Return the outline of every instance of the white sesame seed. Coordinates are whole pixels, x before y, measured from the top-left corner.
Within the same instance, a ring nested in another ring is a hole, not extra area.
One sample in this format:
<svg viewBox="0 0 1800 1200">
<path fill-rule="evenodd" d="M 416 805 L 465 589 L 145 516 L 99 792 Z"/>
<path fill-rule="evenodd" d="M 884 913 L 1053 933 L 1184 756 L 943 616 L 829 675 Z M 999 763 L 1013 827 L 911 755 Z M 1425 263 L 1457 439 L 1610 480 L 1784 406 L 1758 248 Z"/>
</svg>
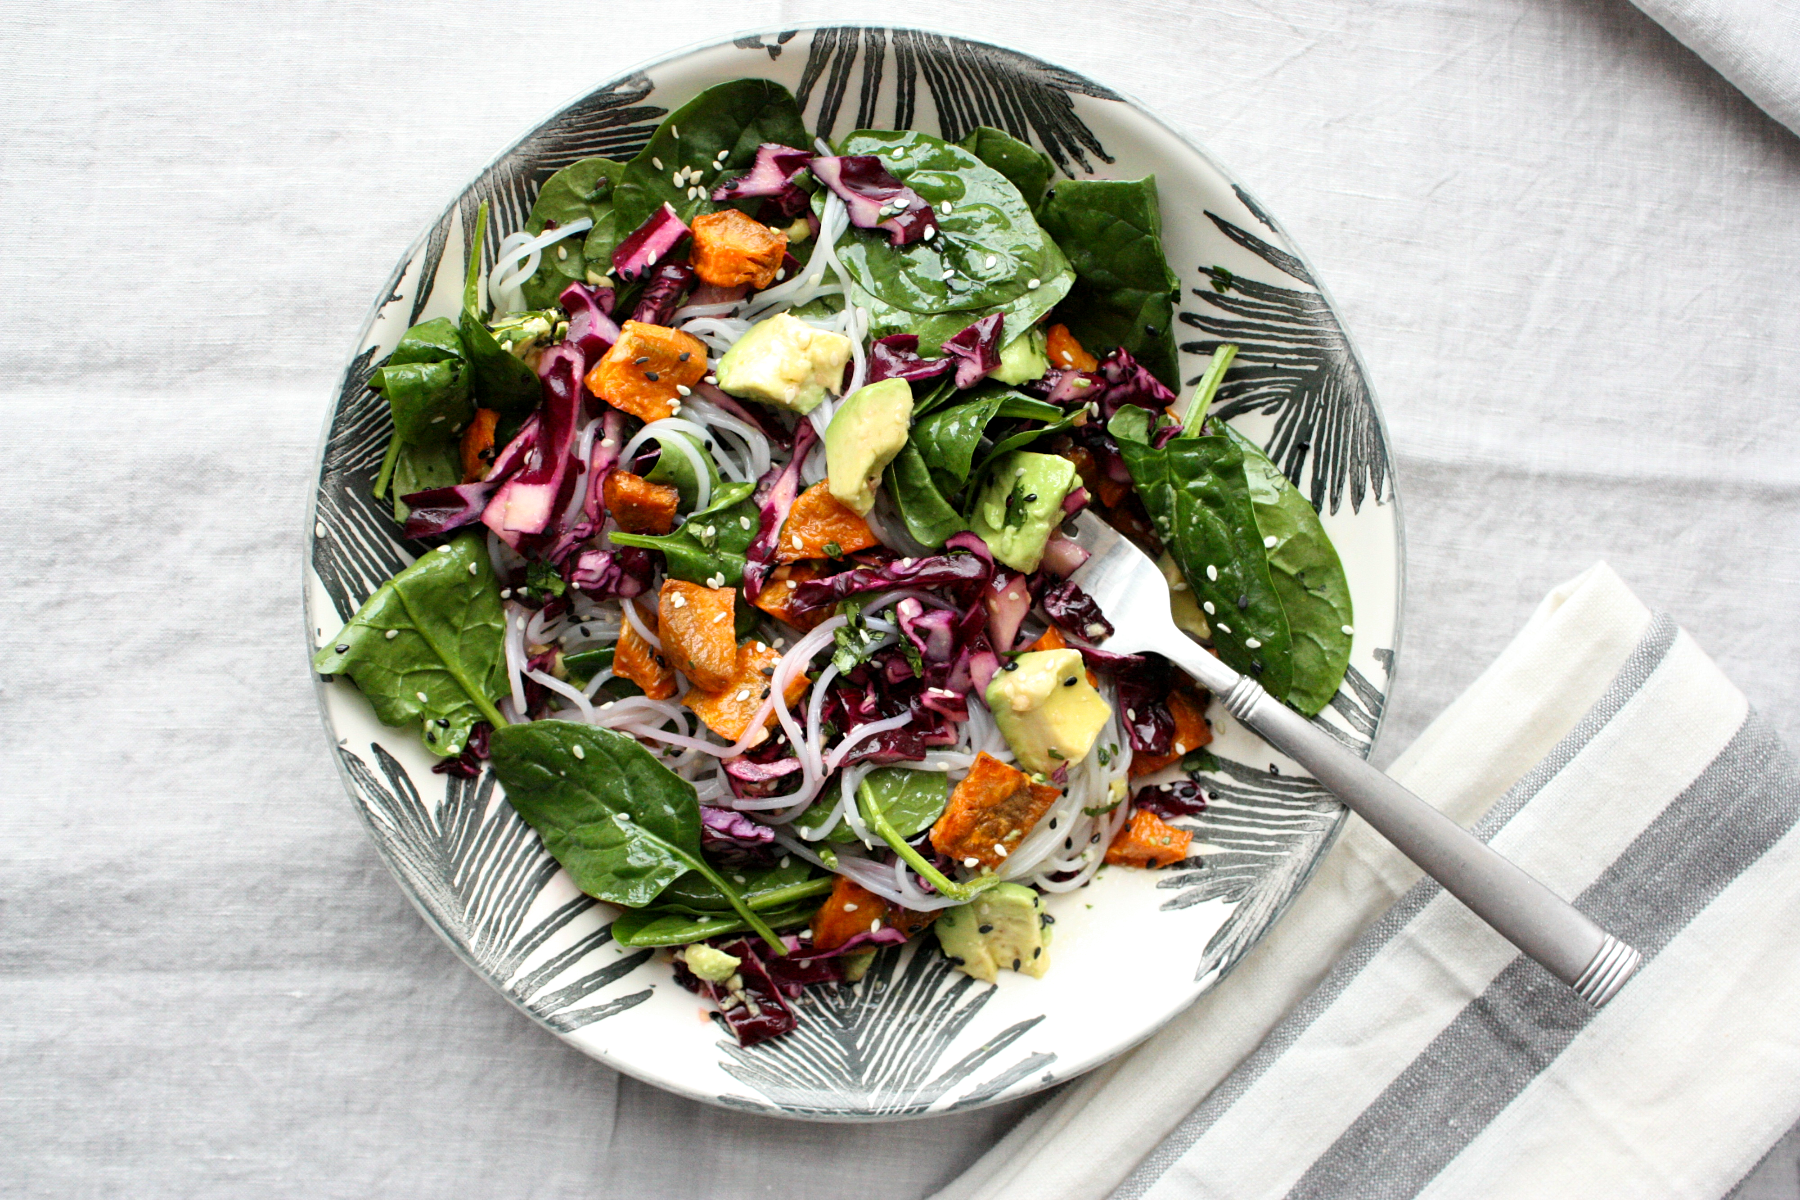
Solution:
<svg viewBox="0 0 1800 1200">
<path fill-rule="evenodd" d="M 927 226 L 924 231 L 923 236 L 924 240 L 928 241 L 932 240 L 935 235 L 935 227 L 931 226 Z"/>
<path fill-rule="evenodd" d="M 1227 633 L 1231 632 L 1230 626 L 1220 622 L 1216 627 L 1221 631 Z"/>
<path fill-rule="evenodd" d="M 1212 602 L 1206 600 L 1203 604 L 1203 609 L 1208 616 L 1215 615 L 1216 610 Z"/>
<path fill-rule="evenodd" d="M 559 260 L 566 260 L 568 256 L 567 247 L 558 245 L 557 250 Z"/>
<path fill-rule="evenodd" d="M 450 553 L 452 548 L 448 545 L 442 545 L 438 548 L 438 552 L 443 553 Z"/>
<path fill-rule="evenodd" d="M 952 279 L 955 275 L 955 271 L 947 267 L 942 273 L 941 278 L 946 281 Z"/>
<path fill-rule="evenodd" d="M 671 598 L 671 607 L 677 609 L 682 608 L 686 606 L 686 600 L 685 596 L 678 592 Z"/>
<path fill-rule="evenodd" d="M 1127 708 L 1127 717 L 1129 721 L 1134 721 L 1138 718 L 1134 708 Z"/>
<path fill-rule="evenodd" d="M 1209 564 L 1206 569 L 1206 574 L 1209 581 L 1217 581 L 1218 577 L 1218 573 L 1216 565 Z"/>
<path fill-rule="evenodd" d="M 469 574 L 476 577 L 479 573 L 479 567 L 478 563 L 472 562 L 468 566 Z"/>
<path fill-rule="evenodd" d="M 778 268 L 778 269 L 774 277 L 777 282 L 785 280 L 786 275 L 786 268 Z"/>
<path fill-rule="evenodd" d="M 428 701 L 428 697 L 426 693 L 422 691 L 414 693 L 419 701 L 424 702 Z"/>
<path fill-rule="evenodd" d="M 881 924 L 879 917 L 871 920 L 870 931 L 872 933 L 879 931 Z"/>
<path fill-rule="evenodd" d="M 965 867 L 973 868 L 979 865 L 980 860 L 975 856 L 966 857 L 962 860 Z"/>
<path fill-rule="evenodd" d="M 729 614 L 722 611 L 717 613 L 716 613 L 713 619 L 713 623 L 721 623 Z"/>
<path fill-rule="evenodd" d="M 678 170 L 671 176 L 672 182 L 675 186 L 683 186 L 685 179 L 685 171 Z"/>
<path fill-rule="evenodd" d="M 580 744 L 576 744 L 571 747 L 571 751 L 578 760 L 585 760 L 585 750 Z"/>
<path fill-rule="evenodd" d="M 1350 625 L 1346 624 L 1341 627 L 1341 632 L 1346 636 L 1352 636 L 1354 633 L 1354 628 Z"/>
<path fill-rule="evenodd" d="M 678 126 L 671 125 L 671 132 L 674 139 L 679 140 L 680 135 Z"/>
<path fill-rule="evenodd" d="M 1008 850 L 1002 843 L 996 842 L 993 846 L 993 850 L 996 855 L 1003 858 L 1008 856 Z"/>
<path fill-rule="evenodd" d="M 949 214 L 953 213 L 953 201 L 947 199 L 943 201 L 941 207 L 944 214 Z"/>
<path fill-rule="evenodd" d="M 778 650 L 784 649 L 786 645 L 786 641 L 784 637 L 778 637 L 773 643 L 774 648 Z"/>
<path fill-rule="evenodd" d="M 663 164 L 659 157 L 652 157 L 652 164 L 655 169 L 659 170 L 663 170 Z"/>
<path fill-rule="evenodd" d="M 603 448 L 611 449 L 617 447 L 617 442 L 615 438 L 608 437 L 602 439 L 601 444 Z"/>
<path fill-rule="evenodd" d="M 718 382 L 716 375 L 709 374 L 703 378 L 705 382 L 716 385 Z"/>
<path fill-rule="evenodd" d="M 502 589 L 500 594 L 503 599 L 509 599 L 512 593 L 510 588 Z"/>
<path fill-rule="evenodd" d="M 809 286 L 818 286 L 822 281 L 822 273 L 815 273 L 808 281 Z"/>
<path fill-rule="evenodd" d="M 1247 648 L 1252 649 L 1260 648 L 1262 644 L 1260 640 L 1254 637 L 1246 638 L 1245 644 Z"/>
<path fill-rule="evenodd" d="M 739 517 L 739 523 L 741 528 L 747 530 L 752 528 L 752 523 L 748 517 Z"/>
<path fill-rule="evenodd" d="M 1263 543 L 1266 549 L 1272 549 L 1278 544 L 1279 540 L 1276 536 L 1266 536 Z"/>
<path fill-rule="evenodd" d="M 740 703 L 748 700 L 751 692 L 747 689 L 743 689 L 735 694 L 735 700 Z"/>
<path fill-rule="evenodd" d="M 398 629 L 390 629 L 385 632 L 384 637 L 388 640 L 394 640 L 398 635 Z"/>
<path fill-rule="evenodd" d="M 615 702 L 610 700 L 599 706 L 601 710 L 611 709 L 614 706 Z"/>
<path fill-rule="evenodd" d="M 803 545 L 803 539 L 801 534 L 797 532 L 791 535 L 791 545 L 796 548 L 801 548 Z"/>
<path fill-rule="evenodd" d="M 996 255 L 990 254 L 986 256 L 985 264 L 987 268 L 993 268 L 998 264 L 998 259 Z"/>
<path fill-rule="evenodd" d="M 686 385 L 680 384 L 676 384 L 676 390 L 679 396 L 685 397 L 691 395 L 691 388 Z"/>
<path fill-rule="evenodd" d="M 1036 290 L 1040 285 L 1040 280 L 1036 278 L 1033 278 L 1028 281 L 1027 285 L 1028 289 Z"/>
</svg>

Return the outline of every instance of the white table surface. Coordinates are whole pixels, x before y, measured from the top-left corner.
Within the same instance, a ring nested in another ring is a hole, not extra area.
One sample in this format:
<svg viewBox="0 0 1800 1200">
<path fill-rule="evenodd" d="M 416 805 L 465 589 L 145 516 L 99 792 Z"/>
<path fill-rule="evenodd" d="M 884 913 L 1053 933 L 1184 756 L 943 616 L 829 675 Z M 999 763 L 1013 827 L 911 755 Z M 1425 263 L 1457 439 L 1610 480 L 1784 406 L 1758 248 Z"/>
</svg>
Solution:
<svg viewBox="0 0 1800 1200">
<path fill-rule="evenodd" d="M 326 1196 L 916 1197 L 958 1172 L 1018 1110 L 866 1128 L 809 1126 L 727 1115 L 624 1081 L 530 1025 L 459 963 L 410 909 L 363 836 L 329 760 L 304 662 L 299 597 L 302 521 L 319 429 L 356 327 L 401 249 L 491 155 L 557 105 L 633 63 L 719 32 L 805 20 L 887 15 L 1009 43 L 1120 86 L 1196 132 L 1288 226 L 1326 281 L 1368 363 L 1399 459 L 1410 567 L 1399 685 L 1379 757 L 1390 758 L 1494 656 L 1544 590 L 1602 556 L 1651 604 L 1672 610 L 1791 741 L 1800 735 L 1800 271 L 1800 143 L 1623 0 L 1325 0 L 1107 3 L 1105 24 L 1056 16 L 1076 5 L 739 3 L 346 6 L 249 1 L 170 5 L 4 1 L 0 6 L 0 384 L 9 417 L 0 516 L 0 1190 L 12 1195 Z M 1758 1195 L 1799 1197 L 1792 1152 L 1777 1156 L 1752 1185 Z"/>
</svg>

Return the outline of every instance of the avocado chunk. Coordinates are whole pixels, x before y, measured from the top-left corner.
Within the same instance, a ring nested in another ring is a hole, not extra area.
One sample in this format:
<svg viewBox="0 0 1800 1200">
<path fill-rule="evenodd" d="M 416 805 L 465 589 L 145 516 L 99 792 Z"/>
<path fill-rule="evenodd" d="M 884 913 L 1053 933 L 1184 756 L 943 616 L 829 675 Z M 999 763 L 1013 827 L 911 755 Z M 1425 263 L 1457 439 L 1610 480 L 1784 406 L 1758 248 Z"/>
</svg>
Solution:
<svg viewBox="0 0 1800 1200">
<path fill-rule="evenodd" d="M 963 972 L 990 983 L 995 982 L 1002 966 L 1041 979 L 1049 964 L 1047 951 L 1051 930 L 1038 893 L 1017 883 L 1001 883 L 990 888 L 967 904 L 945 910 L 933 925 L 943 952 Z"/>
<path fill-rule="evenodd" d="M 720 388 L 731 395 L 786 409 L 804 415 L 817 406 L 828 391 L 837 394 L 845 367 L 853 351 L 848 337 L 816 328 L 785 312 L 754 324 L 720 359 L 714 371 Z"/>
<path fill-rule="evenodd" d="M 850 394 L 835 413 L 824 435 L 830 494 L 859 515 L 868 515 L 875 503 L 874 489 L 883 471 L 906 444 L 913 405 L 911 386 L 903 379 L 893 378 L 867 385 Z"/>
<path fill-rule="evenodd" d="M 726 982 L 736 972 L 740 964 L 740 959 L 703 943 L 693 943 L 684 948 L 682 956 L 689 970 L 700 979 L 716 983 Z"/>
<path fill-rule="evenodd" d="M 1036 571 L 1049 538 L 1063 518 L 1062 505 L 1067 494 L 1076 486 L 1077 474 L 1073 463 L 1061 456 L 1014 450 L 999 461 L 987 480 L 972 515 L 971 528 L 987 544 L 997 560 L 1027 575 Z"/>
<path fill-rule="evenodd" d="M 1049 366 L 1046 334 L 1037 328 L 1031 328 L 1001 348 L 1000 364 L 988 373 L 988 377 L 1005 384 L 1016 385 L 1039 379 L 1047 373 Z"/>
<path fill-rule="evenodd" d="M 994 675 L 984 697 L 1019 765 L 1032 772 L 1050 774 L 1058 767 L 1085 759 L 1099 733 L 1111 717 L 1112 710 L 1089 681 L 1081 654 L 1073 649 L 1025 652 Z"/>
</svg>

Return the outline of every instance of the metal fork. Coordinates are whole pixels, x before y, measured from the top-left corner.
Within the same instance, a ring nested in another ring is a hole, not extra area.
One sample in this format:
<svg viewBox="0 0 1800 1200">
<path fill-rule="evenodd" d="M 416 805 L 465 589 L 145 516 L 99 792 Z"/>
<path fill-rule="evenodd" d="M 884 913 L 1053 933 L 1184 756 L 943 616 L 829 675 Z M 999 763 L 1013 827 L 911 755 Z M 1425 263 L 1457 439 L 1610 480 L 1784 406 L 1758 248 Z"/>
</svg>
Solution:
<svg viewBox="0 0 1800 1200">
<path fill-rule="evenodd" d="M 1156 652 L 1171 660 L 1219 698 L 1238 720 L 1295 762 L 1493 928 L 1597 1008 L 1612 997 L 1641 964 L 1641 954 L 1606 931 L 1530 875 L 1269 694 L 1256 681 L 1231 669 L 1180 631 L 1172 620 L 1168 585 L 1159 567 L 1127 539 L 1090 513 L 1078 516 L 1076 539 L 1091 556 L 1070 578 L 1096 600 L 1117 631 L 1103 645 L 1114 653 Z"/>
</svg>

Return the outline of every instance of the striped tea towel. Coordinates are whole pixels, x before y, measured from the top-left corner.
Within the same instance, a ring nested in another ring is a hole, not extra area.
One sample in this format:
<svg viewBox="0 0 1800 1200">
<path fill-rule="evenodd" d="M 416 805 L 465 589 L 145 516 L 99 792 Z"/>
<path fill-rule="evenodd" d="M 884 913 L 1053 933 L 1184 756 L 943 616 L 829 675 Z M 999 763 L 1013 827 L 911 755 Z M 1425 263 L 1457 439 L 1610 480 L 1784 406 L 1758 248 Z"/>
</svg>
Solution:
<svg viewBox="0 0 1800 1200">
<path fill-rule="evenodd" d="M 1551 594 L 1500 658 L 1395 762 L 1392 773 L 1645 953 L 1640 973 L 1598 1014 L 1482 924 L 1354 818 L 1292 910 L 1226 980 L 1142 1047 L 1058 1093 L 935 1200 L 1054 1200 L 1318 1197 L 1723 1197 L 1800 1116 L 1800 769 L 1769 727 L 1681 629 L 1645 608 L 1603 563 Z"/>
</svg>

